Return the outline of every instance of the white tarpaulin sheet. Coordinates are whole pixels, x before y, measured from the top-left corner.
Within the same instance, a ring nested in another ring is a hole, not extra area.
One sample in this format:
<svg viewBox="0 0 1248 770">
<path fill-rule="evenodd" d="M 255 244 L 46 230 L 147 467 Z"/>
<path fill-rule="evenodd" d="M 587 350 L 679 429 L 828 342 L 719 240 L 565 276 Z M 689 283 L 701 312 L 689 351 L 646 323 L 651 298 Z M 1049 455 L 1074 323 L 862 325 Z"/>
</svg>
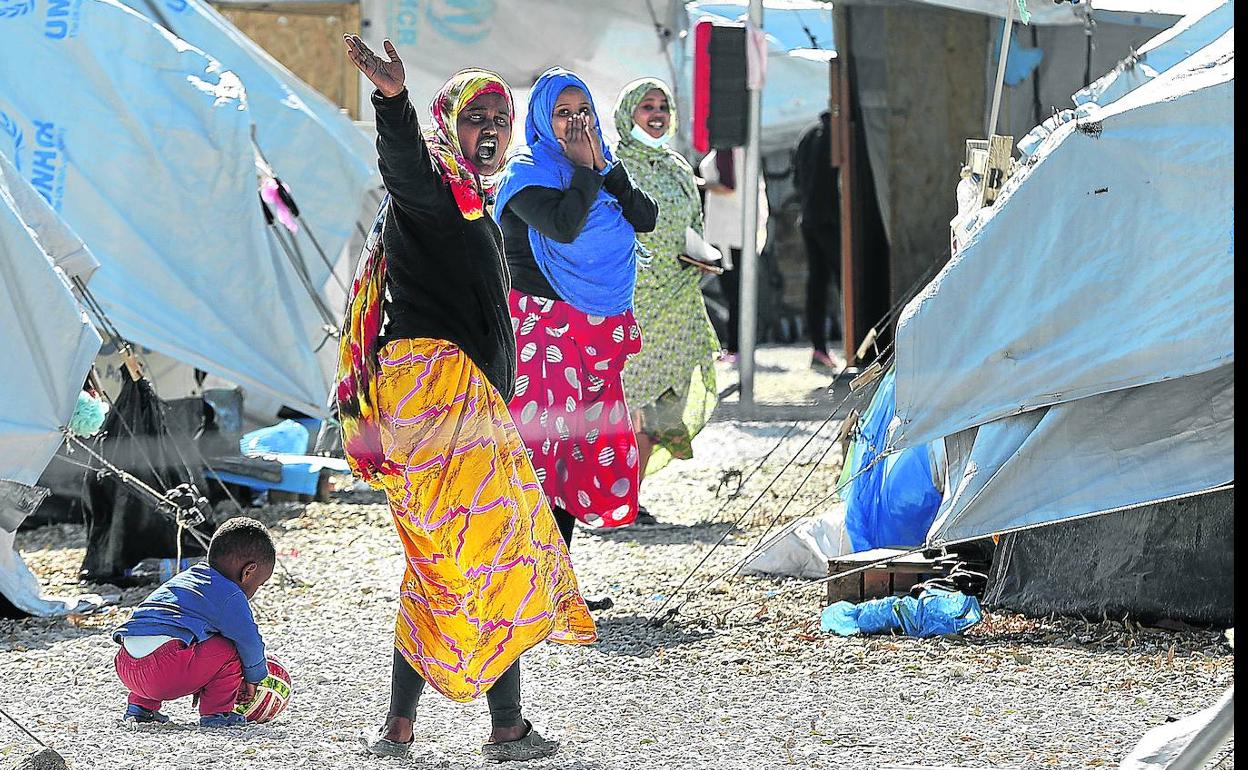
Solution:
<svg viewBox="0 0 1248 770">
<path fill-rule="evenodd" d="M 839 505 L 834 509 L 816 517 L 798 519 L 759 547 L 757 553 L 749 558 L 740 570 L 744 574 L 764 574 L 792 576 L 818 580 L 828 575 L 828 560 L 854 551 L 846 527 L 844 505 Z"/>
<path fill-rule="evenodd" d="M 59 428 L 67 424 L 101 340 L 75 301 L 63 272 L 54 265 L 43 244 L 72 245 L 72 234 L 51 224 L 43 200 L 17 176 L 5 157 L 0 154 L 0 347 L 6 362 L 0 370 L 0 479 L 33 486 L 64 439 Z M 47 599 L 41 596 L 38 582 L 14 548 L 15 533 L 0 525 L 0 593 L 22 611 L 39 615 L 62 614 L 76 608 L 80 602 Z M 89 264 L 90 253 L 83 251 L 70 261 L 79 266 Z"/>
<path fill-rule="evenodd" d="M 1169 768 L 1202 768 L 1210 766 L 1234 737 L 1234 687 L 1232 686 L 1216 703 L 1201 711 L 1177 720 L 1165 722 L 1149 730 L 1118 766 L 1118 770 L 1165 770 Z M 1221 761 L 1211 766 L 1216 770 Z"/>
<path fill-rule="evenodd" d="M 1108 73 L 1074 95 L 1073 99 L 1076 104 L 1092 102 L 1105 106 L 1185 60 L 1215 41 L 1234 25 L 1234 3 L 1228 0 L 1204 6 L 1183 18 L 1175 25 L 1148 42 Z"/>
<path fill-rule="evenodd" d="M 897 406 L 899 446 L 916 446 L 1003 417 L 1113 391 L 1209 371 L 1234 360 L 1233 87 L 1233 40 L 1228 36 L 1195 57 L 1082 121 L 1061 126 L 1038 148 L 1035 164 L 1017 175 L 966 245 L 902 313 L 897 334 Z"/>
<path fill-rule="evenodd" d="M 240 80 L 204 54 L 113 0 L 22 0 L 0 23 L 0 149 L 92 250 L 101 263 L 91 287 L 123 335 L 144 346 L 249 387 L 267 390 L 291 406 L 316 414 L 323 409 L 328 383 L 312 349 L 320 342 L 319 319 L 289 263 L 270 249 L 258 201 L 250 118 Z"/>
<path fill-rule="evenodd" d="M 336 258 L 355 228 L 355 211 L 366 190 L 380 182 L 372 143 L 337 106 L 291 73 L 210 6 L 199 0 L 123 0 L 125 4 L 211 56 L 243 81 L 248 110 L 256 125 L 256 142 L 278 176 L 288 185 L 309 229 L 331 260 Z M 304 232 L 297 239 L 310 272 L 320 285 L 329 271 Z M 352 276 L 343 272 L 341 279 L 349 285 Z"/>
<path fill-rule="evenodd" d="M 26 182 L 22 175 L 4 153 L 0 150 L 0 196 L 6 196 L 23 220 L 25 225 L 44 253 L 68 276 L 87 282 L 99 266 L 94 256 L 77 235 L 70 229 L 42 196 Z"/>
<path fill-rule="evenodd" d="M 77 303 L 62 272 L 55 267 L 41 245 L 36 232 L 24 219 L 30 197 L 10 195 L 14 188 L 26 183 L 16 180 L 0 185 L 0 348 L 6 360 L 0 371 L 0 478 L 33 486 L 62 442 L 61 427 L 67 424 L 101 341 Z"/>
<path fill-rule="evenodd" d="M 1211 489 L 1234 480 L 1234 364 L 1198 375 L 1108 393 L 995 421 L 946 439 L 947 468 L 946 496 L 928 536 L 929 546 L 958 541 Z"/>
</svg>

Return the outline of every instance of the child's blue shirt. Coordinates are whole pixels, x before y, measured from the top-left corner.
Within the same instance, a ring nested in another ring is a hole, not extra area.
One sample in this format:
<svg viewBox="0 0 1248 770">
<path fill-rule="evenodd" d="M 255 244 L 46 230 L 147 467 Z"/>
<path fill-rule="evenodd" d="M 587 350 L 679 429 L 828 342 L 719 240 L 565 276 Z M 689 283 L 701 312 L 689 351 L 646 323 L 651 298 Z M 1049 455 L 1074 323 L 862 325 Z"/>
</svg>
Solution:
<svg viewBox="0 0 1248 770">
<path fill-rule="evenodd" d="M 219 634 L 233 642 L 241 659 L 245 681 L 259 683 L 268 673 L 264 644 L 247 598 L 239 585 L 205 563 L 199 563 L 173 577 L 158 588 L 137 607 L 131 619 L 114 632 L 113 639 L 118 642 L 127 637 L 150 636 L 170 636 L 188 645 L 206 640 L 214 634 Z"/>
</svg>

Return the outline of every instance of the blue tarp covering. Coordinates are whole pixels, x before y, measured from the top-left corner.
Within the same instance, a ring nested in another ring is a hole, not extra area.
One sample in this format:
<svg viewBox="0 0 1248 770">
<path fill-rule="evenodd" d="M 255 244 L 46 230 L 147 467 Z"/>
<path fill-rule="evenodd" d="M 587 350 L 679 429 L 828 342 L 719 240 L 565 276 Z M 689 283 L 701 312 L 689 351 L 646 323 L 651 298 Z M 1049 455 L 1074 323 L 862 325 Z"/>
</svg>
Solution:
<svg viewBox="0 0 1248 770">
<path fill-rule="evenodd" d="M 895 372 L 891 370 L 884 375 L 868 409 L 859 422 L 859 433 L 851 450 L 849 465 L 851 481 L 845 491 L 846 511 L 845 526 L 855 552 L 877 548 L 918 546 L 923 543 L 941 502 L 941 495 L 933 483 L 929 453 L 925 446 L 909 448 L 879 459 L 888 442 L 895 407 Z"/>
</svg>

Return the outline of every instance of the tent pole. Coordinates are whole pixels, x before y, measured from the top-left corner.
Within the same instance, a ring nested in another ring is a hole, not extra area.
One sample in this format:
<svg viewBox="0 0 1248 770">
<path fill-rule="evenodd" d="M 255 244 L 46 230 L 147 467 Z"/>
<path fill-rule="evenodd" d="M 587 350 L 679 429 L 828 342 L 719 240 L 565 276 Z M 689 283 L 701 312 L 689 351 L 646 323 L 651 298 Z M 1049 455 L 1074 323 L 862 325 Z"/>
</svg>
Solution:
<svg viewBox="0 0 1248 770">
<path fill-rule="evenodd" d="M 859 218 L 858 178 L 854 146 L 855 126 L 852 113 L 851 86 L 852 55 L 849 10 L 842 6 L 833 8 L 834 17 L 833 34 L 835 57 L 830 63 L 831 76 L 832 152 L 833 164 L 837 169 L 840 232 L 839 255 L 841 270 L 840 292 L 843 341 L 847 367 L 857 366 L 856 352 L 860 342 L 856 303 L 858 294 L 856 272 L 857 225 Z"/>
<path fill-rule="evenodd" d="M 758 254 L 757 241 L 759 205 L 758 195 L 760 166 L 760 150 L 762 82 L 749 92 L 749 121 L 743 180 L 743 230 L 740 284 L 739 378 L 740 386 L 740 403 L 744 417 L 748 416 L 754 409 L 755 344 L 756 340 L 758 293 Z M 763 28 L 763 0 L 750 0 L 748 22 L 750 33 Z M 754 44 L 747 37 L 747 46 Z M 765 47 L 761 55 L 767 55 Z"/>
<path fill-rule="evenodd" d="M 1011 34 L 1013 24 L 1015 0 L 1004 0 L 1006 7 L 1006 15 L 1004 19 L 1001 46 L 998 58 L 998 64 L 990 119 L 987 129 L 987 138 L 991 139 L 996 132 L 1002 95 Z"/>
</svg>

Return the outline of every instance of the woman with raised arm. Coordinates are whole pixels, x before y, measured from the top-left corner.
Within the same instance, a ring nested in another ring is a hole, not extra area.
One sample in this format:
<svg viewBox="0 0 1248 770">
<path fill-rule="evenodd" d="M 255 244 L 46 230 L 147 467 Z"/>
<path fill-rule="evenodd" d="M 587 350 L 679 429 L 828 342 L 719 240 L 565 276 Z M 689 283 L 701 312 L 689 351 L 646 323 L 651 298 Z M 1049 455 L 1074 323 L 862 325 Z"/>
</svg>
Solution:
<svg viewBox="0 0 1248 770">
<path fill-rule="evenodd" d="M 403 63 L 388 40 L 383 59 L 354 34 L 345 37 L 349 57 L 373 84 L 380 171 L 388 193 L 365 245 L 352 288 L 341 340 L 337 395 L 347 456 L 355 474 L 386 493 L 406 558 L 396 626 L 389 714 L 383 728 L 362 740 L 369 754 L 402 757 L 411 751 L 416 706 L 426 683 L 458 702 L 486 695 L 493 729 L 482 753 L 491 761 L 534 759 L 554 754 L 559 744 L 543 739 L 521 714 L 519 657 L 542 640 L 585 645 L 596 638 L 595 626 L 581 597 L 565 546 L 506 406 L 515 385 L 515 348 L 507 302 L 509 282 L 500 229 L 486 211 L 490 176 L 497 173 L 511 136 L 512 103 L 509 88 L 495 73 L 468 69 L 453 76 L 431 101 L 434 126 L 423 134 L 405 88 Z"/>
<path fill-rule="evenodd" d="M 709 419 L 717 401 L 715 359 L 719 346 L 700 288 L 702 257 L 708 250 L 701 240 L 703 228 L 702 206 L 694 174 L 688 162 L 667 144 L 678 131 L 673 97 L 666 84 L 656 78 L 641 78 L 625 86 L 617 100 L 614 119 L 620 138 L 615 151 L 638 185 L 659 202 L 659 217 L 654 231 L 638 238 L 653 254 L 653 264 L 638 274 L 634 310 L 646 341 L 645 348 L 625 365 L 624 380 L 628 401 L 633 410 L 639 448 L 641 478 L 668 460 L 692 458 L 692 440 Z M 654 518 L 642 507 L 639 518 Z M 691 255 L 696 259 L 681 262 L 681 255 Z"/>
<path fill-rule="evenodd" d="M 634 186 L 627 170 L 613 158 L 603 141 L 597 114 L 587 86 L 577 75 L 560 68 L 551 68 L 538 79 L 531 92 L 525 130 L 527 145 L 510 159 L 499 186 L 496 208 L 503 231 L 513 284 L 510 301 L 519 359 L 516 393 L 510 408 L 569 545 L 577 519 L 592 526 L 620 526 L 633 522 L 637 514 L 638 451 L 620 376 L 626 360 L 641 349 L 641 335 L 632 311 L 640 248 L 636 235 L 654 228 L 658 204 Z"/>
</svg>

